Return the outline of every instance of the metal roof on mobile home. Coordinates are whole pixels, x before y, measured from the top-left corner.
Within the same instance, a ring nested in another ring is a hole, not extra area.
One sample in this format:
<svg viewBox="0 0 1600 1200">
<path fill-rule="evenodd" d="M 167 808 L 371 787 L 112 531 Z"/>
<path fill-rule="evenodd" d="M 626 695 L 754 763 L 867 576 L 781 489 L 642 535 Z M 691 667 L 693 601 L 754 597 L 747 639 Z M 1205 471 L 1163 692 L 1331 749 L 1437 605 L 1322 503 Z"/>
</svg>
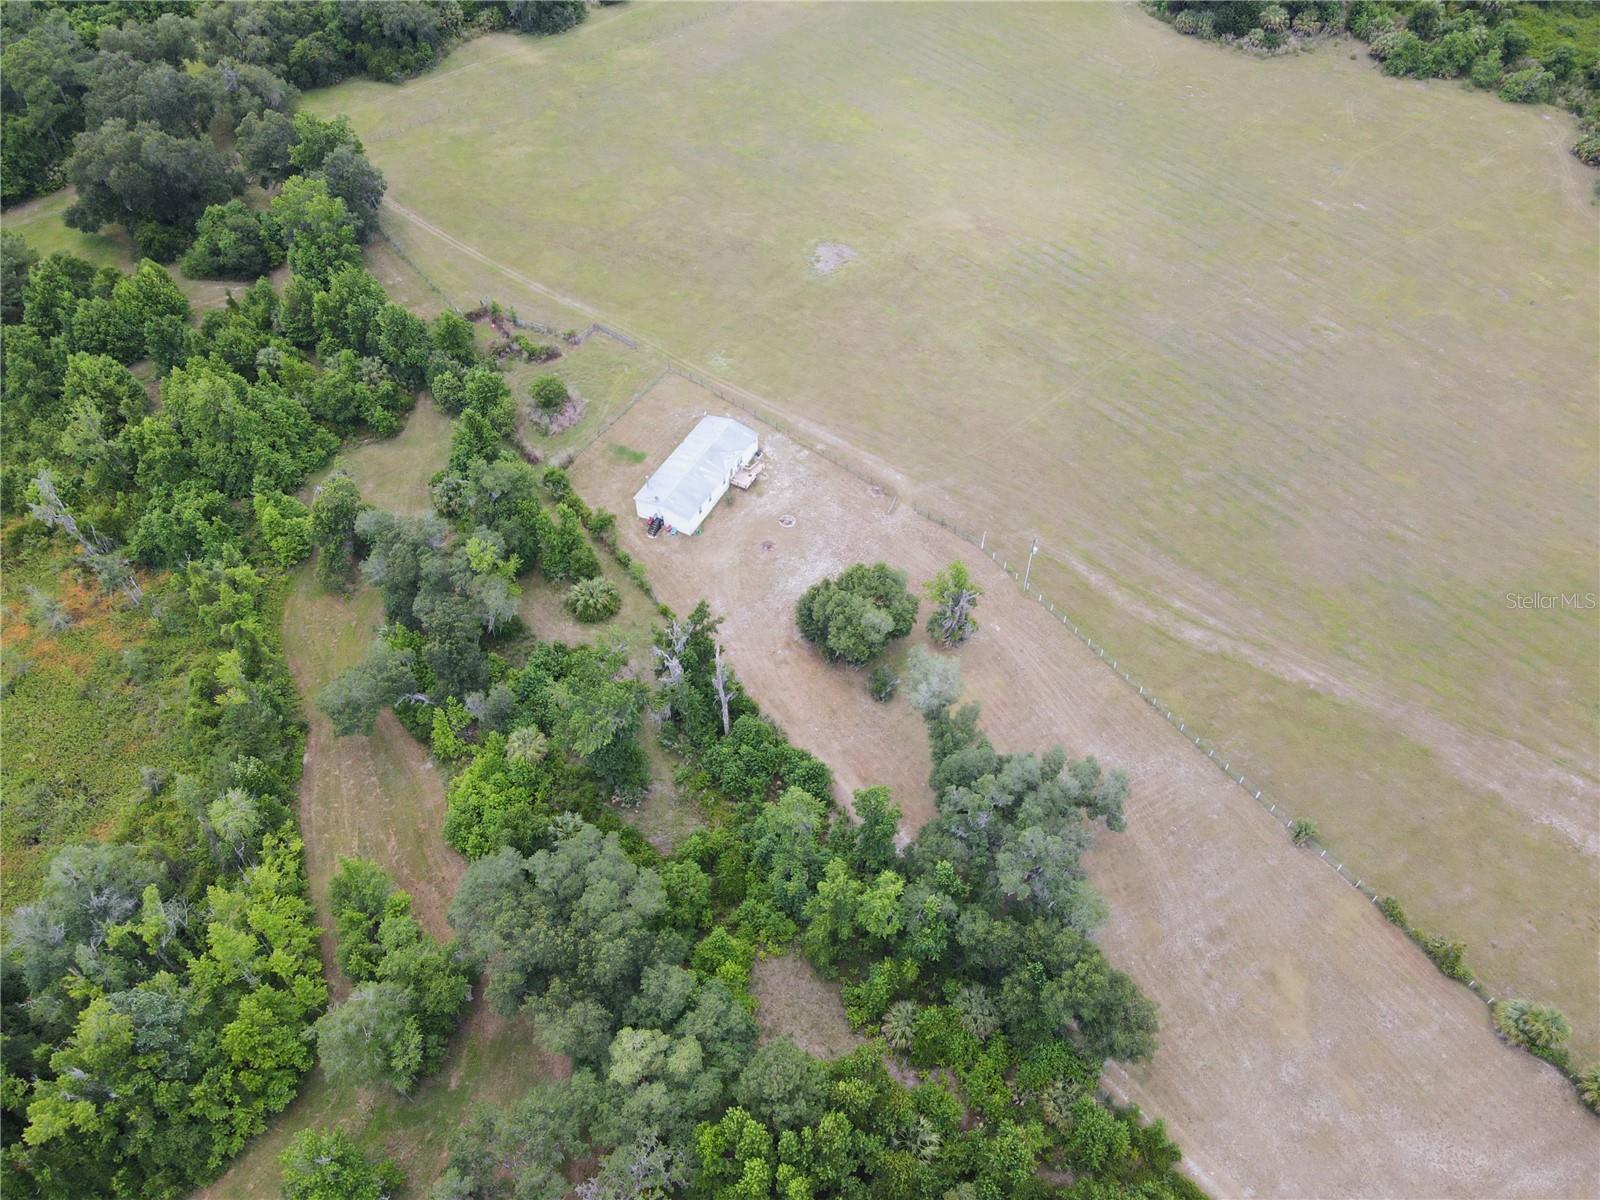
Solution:
<svg viewBox="0 0 1600 1200">
<path fill-rule="evenodd" d="M 755 431 L 728 417 L 705 416 L 635 494 L 636 510 L 643 517 L 659 514 L 676 528 L 692 532 L 727 488 L 730 476 L 754 456 L 759 446 Z"/>
</svg>

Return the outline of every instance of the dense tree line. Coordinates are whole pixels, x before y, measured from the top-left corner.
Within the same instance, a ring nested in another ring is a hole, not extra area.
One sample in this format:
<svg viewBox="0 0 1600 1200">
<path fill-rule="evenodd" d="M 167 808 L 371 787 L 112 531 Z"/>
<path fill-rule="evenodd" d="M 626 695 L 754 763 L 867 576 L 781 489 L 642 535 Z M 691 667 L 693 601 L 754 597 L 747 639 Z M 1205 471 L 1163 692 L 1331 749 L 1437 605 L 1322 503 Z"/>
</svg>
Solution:
<svg viewBox="0 0 1600 1200">
<path fill-rule="evenodd" d="M 1195 1194 L 1173 1170 L 1178 1155 L 1160 1128 L 1100 1106 L 1093 1091 L 1104 1057 L 1146 1058 L 1153 1049 L 1154 1009 L 1086 936 L 1105 912 L 1077 866 L 1097 824 L 1121 829 L 1125 778 L 1059 753 L 998 755 L 979 731 L 975 707 L 951 711 L 956 687 L 924 688 L 941 816 L 903 853 L 895 848 L 899 813 L 884 788 L 857 793 L 854 822 L 833 807 L 831 773 L 763 717 L 730 670 L 706 605 L 682 619 L 667 614 L 655 637 L 656 685 L 647 700 L 603 650 L 534 643 L 523 665 L 505 670 L 503 698 L 481 697 L 456 749 L 466 766 L 451 780 L 447 836 L 474 860 L 450 910 L 457 937 L 489 975 L 488 1001 L 500 1011 L 533 1013 L 547 1042 L 574 1060 L 574 1074 L 502 1109 L 483 1109 L 454 1139 L 448 1169 L 430 1194 L 438 1198 L 565 1195 L 572 1161 L 599 1156 L 580 1196 L 1050 1195 L 1036 1171 L 1048 1163 L 1074 1170 L 1078 1196 Z M 563 683 L 574 657 L 596 665 L 588 686 L 625 690 L 655 708 L 665 742 L 686 760 L 679 781 L 699 793 L 712 822 L 664 859 L 629 830 L 595 825 L 599 793 L 571 787 L 573 771 L 601 774 L 572 753 Z M 794 946 L 844 986 L 850 1020 L 876 1038 L 852 1057 L 829 1065 L 781 1039 L 756 1050 L 749 979 L 755 957 Z M 947 1080 L 907 1089 L 888 1073 L 890 1052 Z"/>
<path fill-rule="evenodd" d="M 320 545 L 334 573 L 351 559 L 336 482 L 312 509 L 292 496 L 350 432 L 393 432 L 426 379 L 465 372 L 459 324 L 432 327 L 392 303 L 360 265 L 361 212 L 375 208 L 374 182 L 352 166 L 349 132 L 340 122 L 293 121 L 288 178 L 264 213 L 235 207 L 202 227 L 195 251 L 226 259 L 253 228 L 268 259 L 287 258 L 293 276 L 281 293 L 264 278 L 196 319 L 180 289 L 149 259 L 127 276 L 56 253 L 41 259 L 9 230 L 0 241 L 5 293 L 1 411 L 7 438 L 0 507 L 56 537 L 100 586 L 195 640 L 204 660 L 189 675 L 189 701 L 174 734 L 187 767 L 171 780 L 152 779 L 153 801 L 109 844 L 60 849 L 37 899 L 5 921 L 3 1151 L 9 1188 L 46 1196 L 176 1196 L 209 1179 L 292 1098 L 312 1056 L 308 1034 L 326 999 L 291 806 L 304 738 L 295 694 L 276 640 L 280 574 Z M 392 897 L 382 925 L 384 952 L 358 997 L 404 1038 L 388 1065 L 396 1086 L 435 1063 L 466 993 L 465 975 L 426 940 Z M 360 1009 L 343 1006 L 321 1026 L 324 1057 L 359 1075 Z M 497 602 L 481 554 L 469 567 L 480 603 Z M 169 568 L 147 592 L 144 568 Z M 141 29 L 154 38 L 173 31 L 158 20 Z M 104 201 L 86 186 L 80 206 Z M 113 117 L 96 128 L 121 136 Z"/>
<path fill-rule="evenodd" d="M 125 594 L 211 647 L 211 660 L 190 673 L 188 706 L 175 732 L 189 767 L 159 789 L 164 797 L 121 843 L 61 849 L 39 897 L 5 923 L 4 1154 L 11 1185 L 42 1195 L 176 1195 L 210 1178 L 291 1099 L 310 1060 L 305 1034 L 325 998 L 291 805 L 303 741 L 295 694 L 276 643 L 274 572 L 301 560 L 312 544 L 313 516 L 290 495 L 329 455 L 343 432 L 368 424 L 393 424 L 432 349 L 428 328 L 389 304 L 358 267 L 296 277 L 283 297 L 263 281 L 193 325 L 185 297 L 152 261 L 125 277 L 57 254 L 39 260 L 13 237 L 5 238 L 6 269 L 22 297 L 4 328 L 5 510 L 24 510 L 71 545 L 106 590 Z M 159 407 L 126 365 L 143 357 L 161 374 Z M 137 566 L 179 568 L 147 596 Z M 391 950 L 416 971 L 393 913 Z M 437 1054 L 442 1034 L 423 1030 L 421 1065 Z M 291 292 L 305 320 L 289 322 Z M 365 354 L 352 372 L 353 344 Z"/>
<path fill-rule="evenodd" d="M 291 807 L 303 742 L 293 685 L 277 652 L 272 584 L 238 557 L 190 564 L 146 598 L 172 627 L 186 628 L 210 650 L 210 663 L 192 671 L 183 718 L 171 732 L 186 766 L 174 778 L 151 780 L 156 794 L 118 842 L 65 847 L 55 855 L 39 898 L 9 915 L 4 928 L 3 1156 L 8 1190 L 51 1197 L 178 1195 L 209 1179 L 292 1098 L 311 1059 L 303 1036 L 326 994 Z"/>
<path fill-rule="evenodd" d="M 89 230 L 114 221 L 128 227 L 144 254 L 166 261 L 180 252 L 202 210 L 239 192 L 243 178 L 211 142 L 212 133 L 230 132 L 257 146 L 282 132 L 279 116 L 289 110 L 300 91 L 359 75 L 392 82 L 429 69 L 464 35 L 501 28 L 533 33 L 557 33 L 582 21 L 586 9 L 581 0 L 393 0 L 380 4 L 166 0 L 162 2 L 17 0 L 0 10 L 0 97 L 4 126 L 0 152 L 0 201 L 8 205 L 72 182 L 94 194 L 75 205 L 71 222 Z M 351 163 L 348 159 L 327 166 L 336 193 Z"/>
<path fill-rule="evenodd" d="M 1510 0 L 1288 0 L 1278 3 L 1238 0 L 1223 4 L 1189 0 L 1153 0 L 1150 9 L 1185 34 L 1231 42 L 1262 51 L 1280 51 L 1326 34 L 1346 32 L 1369 45 L 1370 54 L 1381 62 L 1384 74 L 1423 78 L 1461 78 L 1512 103 L 1558 103 L 1579 117 L 1582 132 L 1573 152 L 1590 165 L 1600 165 L 1600 9 L 1584 0 L 1523 3 Z"/>
<path fill-rule="evenodd" d="M 430 326 L 391 304 L 355 260 L 353 230 L 322 181 L 295 175 L 273 206 L 323 207 L 333 221 L 306 220 L 287 244 L 294 275 L 281 294 L 263 279 L 197 323 L 167 274 L 148 260 L 127 278 L 56 254 L 40 260 L 12 235 L 4 240 L 5 271 L 22 295 L 4 329 L 5 505 L 68 537 L 108 591 L 138 592 L 139 565 L 181 567 L 156 597 L 165 619 L 215 639 L 215 666 L 193 671 L 187 726 L 199 765 L 172 784 L 166 822 L 126 846 L 63 850 L 40 900 L 7 924 L 5 1083 L 7 1165 L 41 1195 L 171 1195 L 213 1176 L 292 1094 L 309 1062 L 308 1030 L 325 999 L 290 808 L 303 733 L 268 615 L 276 575 L 314 552 L 327 585 L 346 587 L 355 564 L 383 596 L 389 624 L 367 660 L 323 697 L 341 730 L 365 727 L 389 703 L 445 762 L 471 759 L 452 785 L 447 838 L 472 853 L 539 848 L 562 813 L 581 813 L 643 850 L 607 802 L 637 794 L 648 774 L 637 736 L 649 689 L 623 676 L 618 655 L 600 648 L 540 645 L 513 671 L 493 648 L 516 630 L 517 576 L 525 561 L 557 581 L 590 580 L 600 568 L 585 525 L 609 529 L 610 518 L 585 506 L 560 470 L 535 471 L 506 450 L 512 405 L 502 377 L 477 361 L 467 323 L 448 313 Z M 466 968 L 421 933 L 404 897 L 362 864 L 348 864 L 334 883 L 342 965 L 358 986 L 352 998 L 315 1022 L 314 1039 L 331 1074 L 404 1090 L 436 1064 L 468 994 Z M 403 519 L 366 507 L 348 476 L 333 474 L 308 508 L 292 495 L 349 431 L 392 431 L 425 380 L 457 417 L 450 464 L 432 483 L 445 517 Z M 156 990 L 172 997 L 147 1056 L 139 1007 Z M 159 379 L 159 406 L 127 365 L 144 356 Z M 164 1125 L 150 1118 L 150 1104 L 188 1106 Z"/>
<path fill-rule="evenodd" d="M 427 325 L 384 299 L 381 288 L 358 266 L 341 267 L 320 288 L 312 275 L 297 275 L 280 296 L 265 279 L 190 326 L 188 304 L 166 273 L 147 259 L 127 278 L 55 253 L 26 270 L 20 323 L 6 327 L 3 400 L 9 435 L 0 498 L 14 512 L 42 466 L 57 471 L 63 497 L 99 534 L 126 545 L 134 560 L 149 567 L 170 565 L 243 545 L 252 496 L 266 496 L 275 510 L 335 449 L 341 435 L 363 428 L 392 433 L 411 402 L 410 386 L 431 350 Z M 163 374 L 158 407 L 126 364 L 148 357 Z"/>
</svg>

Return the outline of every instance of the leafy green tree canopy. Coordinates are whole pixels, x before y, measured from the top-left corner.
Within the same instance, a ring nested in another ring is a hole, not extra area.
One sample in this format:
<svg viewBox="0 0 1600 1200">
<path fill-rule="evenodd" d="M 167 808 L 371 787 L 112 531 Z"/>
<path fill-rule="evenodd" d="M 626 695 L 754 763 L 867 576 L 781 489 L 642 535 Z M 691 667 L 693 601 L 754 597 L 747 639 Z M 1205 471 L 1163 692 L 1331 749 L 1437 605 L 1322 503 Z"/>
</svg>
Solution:
<svg viewBox="0 0 1600 1200">
<path fill-rule="evenodd" d="M 803 637 L 822 648 L 829 657 L 856 665 L 863 665 L 881 652 L 890 640 L 905 637 L 915 625 L 918 599 L 907 591 L 905 574 L 882 563 L 869 565 L 857 563 L 847 568 L 838 578 L 822 580 L 806 590 L 797 604 L 797 621 Z"/>
</svg>

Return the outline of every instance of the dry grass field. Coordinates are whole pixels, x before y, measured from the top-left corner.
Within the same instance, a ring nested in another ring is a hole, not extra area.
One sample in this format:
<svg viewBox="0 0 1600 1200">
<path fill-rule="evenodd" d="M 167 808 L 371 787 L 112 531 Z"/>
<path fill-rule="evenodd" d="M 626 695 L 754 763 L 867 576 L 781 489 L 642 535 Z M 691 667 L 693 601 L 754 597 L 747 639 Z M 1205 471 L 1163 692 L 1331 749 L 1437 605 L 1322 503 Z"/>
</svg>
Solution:
<svg viewBox="0 0 1600 1200">
<path fill-rule="evenodd" d="M 833 765 L 841 794 L 874 783 L 890 784 L 911 826 L 932 814 L 925 732 L 908 704 L 871 701 L 863 672 L 827 665 L 794 630 L 792 605 L 810 581 L 856 560 L 884 559 L 907 570 L 915 587 L 953 557 L 964 555 L 987 592 L 979 608 L 980 632 L 961 653 L 966 697 L 982 702 L 985 727 L 1003 750 L 1059 745 L 1129 770 L 1128 832 L 1102 835 L 1088 861 L 1091 880 L 1110 900 L 1112 919 L 1099 940 L 1159 1004 L 1163 1034 L 1153 1063 L 1109 1074 L 1108 1085 L 1170 1123 L 1194 1176 L 1217 1196 L 1588 1196 L 1600 1188 L 1600 1131 L 1557 1071 L 1495 1039 L 1485 1007 L 1466 989 L 1449 981 L 1365 899 L 1307 851 L 1294 848 L 1280 826 L 1013 582 L 944 530 L 880 495 L 801 445 L 758 425 L 770 464 L 755 489 L 719 506 L 696 537 L 646 539 L 636 522 L 623 527 L 626 548 L 647 563 L 660 595 L 681 611 L 704 595 L 713 604 L 739 676 L 794 739 Z M 672 375 L 649 392 L 611 431 L 658 462 L 702 413 L 727 409 L 699 387 Z M 827 1016 L 838 1000 L 787 959 L 759 964 L 754 990 L 775 1009 L 766 1016 L 816 1038 L 845 1036 Z M 619 506 L 645 469 L 596 450 L 575 464 L 574 481 L 591 503 Z M 783 1016 L 799 994 L 816 1014 Z"/>
<path fill-rule="evenodd" d="M 1353 44 L 1265 62 L 1181 37 L 1127 5 L 626 5 L 556 39 L 481 38 L 435 72 L 399 88 L 360 81 L 307 98 L 316 111 L 349 113 L 390 183 L 392 243 L 457 303 L 493 294 L 561 327 L 601 317 L 762 396 L 783 419 L 852 454 L 908 497 L 988 535 L 1013 560 L 1040 535 L 1036 581 L 1251 776 L 1318 824 L 1329 842 L 1426 928 L 1465 938 L 1473 965 L 1494 989 L 1558 1002 L 1573 1018 L 1579 1058 L 1600 1054 L 1600 990 L 1596 986 L 1600 622 L 1590 609 L 1510 609 L 1506 593 L 1597 593 L 1596 393 L 1600 250 L 1590 173 L 1568 155 L 1570 119 L 1450 85 L 1381 79 Z"/>
</svg>

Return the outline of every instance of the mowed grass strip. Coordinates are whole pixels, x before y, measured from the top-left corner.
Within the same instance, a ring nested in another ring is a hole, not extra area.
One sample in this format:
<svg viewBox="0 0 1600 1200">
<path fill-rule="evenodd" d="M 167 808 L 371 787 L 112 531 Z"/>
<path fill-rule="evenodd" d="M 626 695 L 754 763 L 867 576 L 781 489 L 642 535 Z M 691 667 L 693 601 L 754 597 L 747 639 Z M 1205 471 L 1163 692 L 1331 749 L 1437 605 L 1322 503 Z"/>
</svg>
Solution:
<svg viewBox="0 0 1600 1200">
<path fill-rule="evenodd" d="M 414 260 L 462 295 L 551 307 L 513 279 L 533 279 L 772 401 L 791 420 L 845 444 L 920 500 L 1020 553 L 1035 533 L 1058 555 L 1092 569 L 1060 584 L 1063 600 L 1104 616 L 1120 658 L 1154 689 L 1194 700 L 1196 725 L 1278 789 L 1381 888 L 1405 898 L 1417 923 L 1463 937 L 1490 987 L 1555 1000 L 1573 1016 L 1580 1059 L 1600 1050 L 1600 999 L 1592 985 L 1595 757 L 1600 629 L 1584 610 L 1515 611 L 1505 594 L 1598 592 L 1596 530 L 1597 223 L 1589 173 L 1567 154 L 1569 119 L 1450 86 L 1381 79 L 1354 46 L 1264 62 L 1182 38 L 1128 6 L 784 6 L 613 9 L 561 39 L 484 38 L 460 49 L 441 72 L 399 88 L 356 82 L 308 99 L 318 112 L 349 112 L 398 201 L 481 258 L 394 214 L 386 220 Z M 824 241 L 856 255 L 829 274 L 812 269 Z"/>
<path fill-rule="evenodd" d="M 285 654 L 301 693 L 310 727 L 300 794 L 299 817 L 313 897 L 323 931 L 323 955 L 336 1001 L 350 989 L 334 967 L 329 883 L 341 856 L 360 854 L 380 862 L 413 898 L 413 911 L 432 936 L 449 938 L 446 913 L 466 862 L 443 842 L 444 782 L 423 748 L 386 712 L 372 735 L 338 738 L 314 704 L 319 688 L 362 658 L 384 616 L 376 590 L 360 586 L 346 596 L 322 589 L 308 564 L 291 581 L 282 622 Z M 407 1196 L 422 1196 L 443 1165 L 448 1139 L 476 1104 L 511 1100 L 561 1064 L 539 1047 L 535 1028 L 523 1019 L 508 1021 L 488 1013 L 479 998 L 444 1063 L 410 1098 L 331 1084 L 318 1068 L 294 1104 L 245 1149 L 227 1173 L 200 1197 L 276 1197 L 280 1191 L 280 1156 L 300 1129 L 341 1127 L 370 1153 L 394 1157 L 409 1177 Z M 429 509 L 427 481 L 448 454 L 449 420 L 424 398 L 396 437 L 349 447 L 336 464 L 351 473 L 367 502 L 412 516 Z"/>
</svg>

